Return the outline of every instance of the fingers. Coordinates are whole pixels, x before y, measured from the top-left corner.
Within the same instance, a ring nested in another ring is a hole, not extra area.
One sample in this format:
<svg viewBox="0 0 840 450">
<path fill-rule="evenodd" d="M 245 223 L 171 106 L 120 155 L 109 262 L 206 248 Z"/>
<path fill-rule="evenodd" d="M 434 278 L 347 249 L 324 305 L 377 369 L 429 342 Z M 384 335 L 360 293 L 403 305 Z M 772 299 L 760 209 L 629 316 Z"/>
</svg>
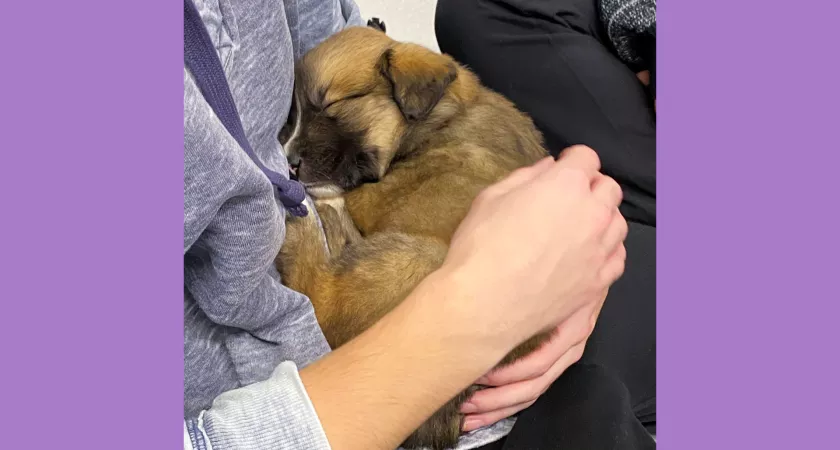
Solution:
<svg viewBox="0 0 840 450">
<path fill-rule="evenodd" d="M 557 162 L 556 167 L 566 169 L 576 169 L 581 170 L 589 176 L 593 178 L 597 176 L 601 167 L 599 159 L 595 151 L 588 147 L 583 145 L 575 145 L 565 149 L 559 156 Z"/>
<path fill-rule="evenodd" d="M 518 169 L 506 178 L 485 190 L 485 194 L 492 196 L 506 193 L 534 179 L 554 167 L 559 171 L 572 169 L 582 171 L 592 184 L 604 176 L 599 174 L 600 166 L 600 161 L 595 151 L 586 146 L 576 145 L 563 150 L 556 162 L 550 157 L 544 158 L 531 166 Z"/>
<path fill-rule="evenodd" d="M 622 242 L 608 259 L 600 271 L 600 276 L 603 282 L 608 286 L 615 282 L 623 273 L 625 269 L 626 255 L 626 249 Z"/>
<path fill-rule="evenodd" d="M 608 294 L 608 289 L 604 289 L 604 291 L 599 295 L 599 299 L 596 305 L 598 305 L 594 309 L 590 318 L 590 326 L 593 331 L 596 325 L 597 320 L 605 302 L 606 298 Z"/>
<path fill-rule="evenodd" d="M 568 350 L 539 378 L 483 390 L 476 392 L 461 408 L 461 412 L 466 413 L 463 430 L 470 431 L 481 427 L 490 425 L 504 418 L 512 415 L 532 405 L 566 369 L 579 360 L 583 353 L 585 342 L 581 342 Z"/>
<path fill-rule="evenodd" d="M 516 188 L 533 179 L 554 165 L 554 159 L 551 157 L 547 157 L 530 166 L 518 169 L 513 172 L 506 178 L 487 189 L 492 190 L 497 193 L 505 193 Z"/>
<path fill-rule="evenodd" d="M 535 351 L 509 365 L 492 371 L 477 380 L 476 384 L 491 386 L 502 386 L 537 378 L 548 372 L 555 363 L 568 353 L 571 348 L 588 338 L 594 328 L 593 315 L 596 319 L 603 302 L 603 296 L 601 296 L 576 311 L 555 329 L 548 341 Z"/>
<path fill-rule="evenodd" d="M 536 378 L 546 373 L 553 364 L 576 343 L 575 334 L 570 329 L 569 322 L 580 327 L 580 322 L 585 318 L 576 313 L 571 318 L 555 329 L 549 340 L 535 351 L 507 366 L 497 369 L 478 379 L 475 383 L 490 386 L 502 386 L 522 381 Z"/>
<path fill-rule="evenodd" d="M 619 206 L 623 198 L 622 190 L 616 181 L 610 177 L 598 174 L 592 185 L 592 194 L 605 205 L 611 208 L 614 208 Z"/>
<path fill-rule="evenodd" d="M 525 380 L 477 391 L 461 407 L 461 413 L 472 414 L 484 413 L 535 400 L 547 389 L 554 380 L 572 364 L 580 359 L 585 343 L 581 342 L 569 348 L 549 365 L 548 369 L 535 378 Z"/>
<path fill-rule="evenodd" d="M 606 255 L 612 255 L 617 249 L 623 243 L 627 236 L 628 230 L 628 226 L 627 222 L 616 207 L 614 211 L 612 218 L 602 238 L 602 244 Z"/>
<path fill-rule="evenodd" d="M 601 240 L 605 253 L 610 256 L 602 270 L 603 279 L 610 280 L 609 285 L 613 282 L 623 273 L 626 254 L 623 244 L 628 232 L 628 226 L 627 222 L 618 209 L 623 197 L 620 186 L 611 178 L 603 175 L 596 179 L 593 185 L 592 192 L 598 201 L 613 211 Z"/>
<path fill-rule="evenodd" d="M 498 387 L 489 388 L 478 391 L 473 394 L 468 401 L 461 406 L 460 411 L 465 414 L 481 414 L 507 408 L 513 406 L 533 401 L 539 397 L 550 382 L 547 382 L 545 386 L 535 380 L 527 380 Z"/>
<path fill-rule="evenodd" d="M 532 405 L 534 401 L 508 407 L 503 409 L 481 414 L 468 416 L 465 418 L 462 430 L 466 432 L 472 431 L 482 427 L 490 425 L 519 412 Z"/>
</svg>

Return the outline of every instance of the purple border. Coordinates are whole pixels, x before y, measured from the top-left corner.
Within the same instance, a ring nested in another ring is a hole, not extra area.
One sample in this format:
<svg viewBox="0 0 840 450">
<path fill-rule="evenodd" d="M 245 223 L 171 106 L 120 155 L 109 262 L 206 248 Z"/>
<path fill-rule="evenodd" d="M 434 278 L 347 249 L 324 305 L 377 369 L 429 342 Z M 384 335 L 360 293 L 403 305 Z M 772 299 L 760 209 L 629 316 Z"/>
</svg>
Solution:
<svg viewBox="0 0 840 450">
<path fill-rule="evenodd" d="M 705 0 L 660 2 L 658 9 L 659 115 L 658 124 L 658 433 L 662 448 L 686 450 L 733 449 L 840 449 L 838 427 L 840 396 L 840 310 L 835 280 L 840 269 L 837 220 L 840 192 L 836 184 L 840 161 L 837 131 L 840 126 L 840 70 L 836 24 L 840 7 L 831 1 L 772 2 L 756 1 Z"/>
<path fill-rule="evenodd" d="M 6 2 L 0 11 L 2 37 L 0 119 L 0 181 L 2 185 L 0 298 L 3 304 L 0 373 L 4 392 L 0 415 L 0 448 L 158 449 L 177 448 L 183 444 L 183 271 L 182 267 L 183 167 L 183 86 L 182 7 L 170 1 L 120 2 L 101 0 L 90 2 Z"/>
<path fill-rule="evenodd" d="M 4 43 L 0 83 L 0 186 L 4 201 L 0 216 L 0 280 L 3 405 L 0 409 L 0 448 L 179 449 L 182 441 L 182 60 L 181 9 L 176 2 L 17 2 L 4 4 L 0 40 Z M 668 449 L 802 449 L 836 447 L 839 395 L 837 276 L 838 233 L 836 173 L 840 164 L 837 137 L 840 98 L 835 25 L 840 9 L 831 1 L 787 2 L 708 0 L 701 2 L 666 2 L 660 5 L 659 148 L 659 443 Z"/>
</svg>

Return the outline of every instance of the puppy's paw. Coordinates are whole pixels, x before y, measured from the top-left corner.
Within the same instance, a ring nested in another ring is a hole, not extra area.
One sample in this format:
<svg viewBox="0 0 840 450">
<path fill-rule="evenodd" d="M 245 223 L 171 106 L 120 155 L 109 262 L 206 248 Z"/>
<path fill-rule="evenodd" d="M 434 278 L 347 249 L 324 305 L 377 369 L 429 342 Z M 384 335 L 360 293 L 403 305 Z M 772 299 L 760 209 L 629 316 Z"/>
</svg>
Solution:
<svg viewBox="0 0 840 450">
<path fill-rule="evenodd" d="M 386 32 L 386 26 L 384 22 L 378 18 L 372 18 L 367 22 L 367 26 L 378 30 L 384 33 Z"/>
</svg>

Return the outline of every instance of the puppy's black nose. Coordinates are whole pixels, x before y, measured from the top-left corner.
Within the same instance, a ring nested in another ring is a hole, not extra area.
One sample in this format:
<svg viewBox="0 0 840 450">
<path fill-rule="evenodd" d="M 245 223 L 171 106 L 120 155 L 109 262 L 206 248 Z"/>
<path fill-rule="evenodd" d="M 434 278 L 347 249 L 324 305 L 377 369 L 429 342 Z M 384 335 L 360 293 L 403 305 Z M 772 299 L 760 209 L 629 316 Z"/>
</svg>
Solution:
<svg viewBox="0 0 840 450">
<path fill-rule="evenodd" d="M 297 168 L 301 163 L 301 159 L 298 155 L 294 154 L 290 154 L 287 159 L 290 166 L 293 167 Z"/>
<path fill-rule="evenodd" d="M 296 155 L 289 155 L 288 160 L 290 171 L 290 179 L 297 181 L 298 179 L 298 170 L 302 162 L 301 158 Z"/>
</svg>

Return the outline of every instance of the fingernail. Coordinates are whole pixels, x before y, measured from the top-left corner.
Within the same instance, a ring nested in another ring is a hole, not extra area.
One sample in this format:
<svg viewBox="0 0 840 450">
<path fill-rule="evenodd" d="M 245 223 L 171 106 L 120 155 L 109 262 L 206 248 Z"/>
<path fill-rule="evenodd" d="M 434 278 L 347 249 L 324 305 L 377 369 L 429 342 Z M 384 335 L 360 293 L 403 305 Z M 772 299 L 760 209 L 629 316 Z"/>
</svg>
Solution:
<svg viewBox="0 0 840 450">
<path fill-rule="evenodd" d="M 481 423 L 479 419 L 469 418 L 471 419 L 466 419 L 463 425 L 463 431 L 466 432 L 472 431 L 478 428 L 479 428 Z"/>
<path fill-rule="evenodd" d="M 474 403 L 468 402 L 466 402 L 461 405 L 460 410 L 461 413 L 467 414 L 475 412 L 479 409 L 477 407 Z"/>
</svg>

